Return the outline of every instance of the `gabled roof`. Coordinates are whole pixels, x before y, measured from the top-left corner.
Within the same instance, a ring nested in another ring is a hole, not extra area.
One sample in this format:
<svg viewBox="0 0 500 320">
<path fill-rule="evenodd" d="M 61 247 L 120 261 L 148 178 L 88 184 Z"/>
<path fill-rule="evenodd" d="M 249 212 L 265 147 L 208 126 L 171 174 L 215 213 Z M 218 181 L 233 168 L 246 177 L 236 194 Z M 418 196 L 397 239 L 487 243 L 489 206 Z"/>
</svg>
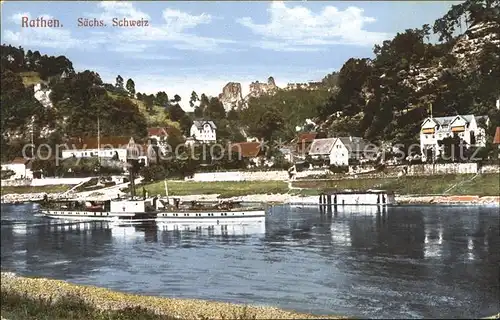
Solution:
<svg viewBox="0 0 500 320">
<path fill-rule="evenodd" d="M 148 136 L 165 136 L 167 135 L 167 131 L 166 128 L 160 127 L 154 127 L 152 128 L 148 128 L 147 130 L 148 132 Z"/>
<path fill-rule="evenodd" d="M 313 142 L 313 141 L 316 137 L 318 134 L 314 132 L 315 133 L 302 133 L 298 135 L 297 143 L 308 142 Z"/>
<path fill-rule="evenodd" d="M 213 130 L 217 129 L 217 128 L 214 122 L 210 120 L 194 120 L 193 123 L 199 130 L 203 129 L 203 127 L 205 124 L 209 124 Z"/>
<path fill-rule="evenodd" d="M 11 164 L 24 164 L 24 165 L 28 164 L 31 160 L 32 159 L 21 157 L 17 157 L 13 159 L 10 163 Z"/>
<path fill-rule="evenodd" d="M 493 141 L 494 144 L 500 144 L 500 127 L 498 127 L 497 126 L 496 131 Z"/>
<path fill-rule="evenodd" d="M 370 145 L 370 142 L 360 137 L 339 137 L 338 139 L 344 144 L 349 151 L 365 151 L 366 147 Z"/>
<path fill-rule="evenodd" d="M 315 139 L 312 143 L 309 149 L 309 154 L 312 155 L 323 155 L 330 154 L 331 150 L 332 149 L 334 144 L 335 144 L 336 138 L 325 138 L 323 139 Z"/>
<path fill-rule="evenodd" d="M 126 148 L 129 142 L 130 137 L 126 137 L 122 136 L 123 137 L 100 137 L 100 142 L 97 137 L 75 138 L 72 139 L 66 144 L 69 150 L 79 150 L 98 149 L 99 146 L 98 141 L 101 148 Z"/>
<path fill-rule="evenodd" d="M 487 121 L 489 118 L 488 116 L 484 116 L 464 115 L 453 115 L 455 116 L 438 117 L 434 117 L 425 119 L 422 124 L 422 127 L 427 121 L 428 120 L 432 121 L 435 123 L 440 126 L 446 126 L 451 124 L 455 119 L 460 118 L 464 119 L 468 125 L 474 119 L 475 119 L 477 123 L 479 120 L 483 119 Z"/>
<path fill-rule="evenodd" d="M 181 133 L 181 131 L 175 127 L 171 126 L 166 126 L 168 127 L 156 127 L 148 128 L 148 135 L 149 137 L 154 136 L 163 136 L 176 135 L 180 135 Z"/>
<path fill-rule="evenodd" d="M 257 157 L 262 150 L 262 144 L 259 142 L 241 142 L 239 143 L 235 143 L 231 144 L 231 148 L 232 152 L 236 152 L 240 154 L 243 158 L 248 158 Z"/>
<path fill-rule="evenodd" d="M 326 138 L 326 134 L 322 132 L 309 132 L 305 133 L 302 133 L 298 135 L 296 139 L 293 140 L 296 141 L 297 144 L 308 143 L 312 143 L 315 139 Z"/>
</svg>

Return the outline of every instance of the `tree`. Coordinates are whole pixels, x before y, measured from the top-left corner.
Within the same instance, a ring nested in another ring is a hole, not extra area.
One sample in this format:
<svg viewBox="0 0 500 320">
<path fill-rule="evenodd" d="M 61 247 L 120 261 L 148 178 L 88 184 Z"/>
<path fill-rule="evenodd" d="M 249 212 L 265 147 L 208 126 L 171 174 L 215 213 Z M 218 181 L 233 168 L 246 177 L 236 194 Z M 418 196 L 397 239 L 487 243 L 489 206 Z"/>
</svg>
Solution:
<svg viewBox="0 0 500 320">
<path fill-rule="evenodd" d="M 185 114 L 185 112 L 180 106 L 177 102 L 169 107 L 167 111 L 169 115 L 169 117 L 172 121 L 176 121 L 176 122 L 181 120 Z"/>
<path fill-rule="evenodd" d="M 181 101 L 181 97 L 177 94 L 175 94 L 173 99 L 170 100 L 170 102 L 175 103 L 177 103 Z"/>
<path fill-rule="evenodd" d="M 116 78 L 115 87 L 120 90 L 124 90 L 124 81 L 123 79 L 119 74 Z"/>
<path fill-rule="evenodd" d="M 143 99 L 145 103 L 146 109 L 148 113 L 152 113 L 154 105 L 155 97 L 153 94 L 148 94 L 150 95 L 143 95 Z"/>
<path fill-rule="evenodd" d="M 45 111 L 43 107 L 33 96 L 32 91 L 27 88 L 23 85 L 22 78 L 18 75 L 8 70 L 1 73 L 1 87 L 0 100 L 2 112 L 1 123 L 2 133 L 7 140 L 8 133 L 14 131 L 28 131 L 27 126 L 31 125 L 32 116 L 37 115 L 43 115 Z"/>
<path fill-rule="evenodd" d="M 223 119 L 227 116 L 226 115 L 225 109 L 222 103 L 218 98 L 214 97 L 210 98 L 210 99 L 208 104 L 204 110 L 204 117 L 208 120 L 218 120 Z"/>
<path fill-rule="evenodd" d="M 451 137 L 447 137 L 443 139 L 438 141 L 438 145 L 443 147 L 442 160 L 446 161 L 457 162 L 464 161 L 467 154 L 465 150 L 466 146 L 465 142 L 459 137 L 455 135 Z"/>
<path fill-rule="evenodd" d="M 200 98 L 200 102 L 199 105 L 194 107 L 194 115 L 196 119 L 202 119 L 204 116 L 206 107 L 208 106 L 209 102 L 209 101 L 208 97 L 204 94 L 202 94 Z"/>
<path fill-rule="evenodd" d="M 145 182 L 151 182 L 164 180 L 166 177 L 166 173 L 164 167 L 160 165 L 153 165 L 146 167 L 146 166 L 141 169 L 140 170 L 139 174 L 143 177 Z"/>
<path fill-rule="evenodd" d="M 454 38 L 454 33 L 457 26 L 461 26 L 464 18 L 467 25 L 471 26 L 483 21 L 499 21 L 500 12 L 498 0 L 468 0 L 456 5 L 452 5 L 451 9 L 441 18 L 437 19 L 434 24 L 433 29 L 434 33 L 439 34 L 439 41 L 451 42 Z"/>
<path fill-rule="evenodd" d="M 198 96 L 195 91 L 192 91 L 189 103 L 190 107 L 194 109 L 195 107 L 196 102 L 200 100 Z"/>
<path fill-rule="evenodd" d="M 227 118 L 229 121 L 233 121 L 235 122 L 239 121 L 239 113 L 233 108 L 227 112 Z"/>
<path fill-rule="evenodd" d="M 128 79 L 126 84 L 126 88 L 129 93 L 130 97 L 133 98 L 135 97 L 135 84 L 133 80 L 132 79 Z"/>
<path fill-rule="evenodd" d="M 182 131 L 184 135 L 188 136 L 190 132 L 190 129 L 193 123 L 192 119 L 187 115 L 189 114 L 184 113 L 179 120 L 179 123 Z"/>
<path fill-rule="evenodd" d="M 154 104 L 159 105 L 157 106 L 167 107 L 169 102 L 169 100 L 168 95 L 163 91 L 161 91 L 157 93 L 154 100 Z"/>
</svg>

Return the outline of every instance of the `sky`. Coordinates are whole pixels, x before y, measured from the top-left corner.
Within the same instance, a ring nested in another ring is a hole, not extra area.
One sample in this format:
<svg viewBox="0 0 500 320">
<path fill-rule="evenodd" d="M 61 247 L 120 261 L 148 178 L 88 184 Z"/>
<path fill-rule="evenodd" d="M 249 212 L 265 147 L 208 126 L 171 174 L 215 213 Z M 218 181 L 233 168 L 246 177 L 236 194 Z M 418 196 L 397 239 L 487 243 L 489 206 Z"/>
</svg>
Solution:
<svg viewBox="0 0 500 320">
<path fill-rule="evenodd" d="M 257 1 L 252 2 L 222 1 L 146 1 L 140 2 L 118 1 L 51 2 L 3 1 L 2 6 L 1 35 L 3 44 L 8 44 L 55 56 L 64 55 L 72 61 L 76 71 L 88 70 L 97 71 L 105 82 L 114 83 L 117 75 L 134 80 L 137 92 L 154 93 L 164 90 L 170 97 L 177 93 L 182 97 L 181 105 L 185 110 L 189 109 L 188 101 L 192 91 L 214 96 L 220 94 L 226 82 L 241 82 L 244 95 L 248 93 L 248 85 L 253 81 L 265 82 L 269 76 L 273 76 L 278 86 L 282 87 L 291 82 L 319 81 L 327 74 L 340 69 L 349 58 L 373 57 L 373 46 L 391 38 L 398 32 L 428 24 L 445 14 L 456 1 L 309 1 L 273 2 Z M 40 17 L 59 19 L 60 28 L 22 27 L 23 16 L 32 19 Z M 121 20 L 148 20 L 148 26 L 123 27 L 113 26 L 113 18 Z M 77 25 L 79 19 L 102 20 L 105 26 L 87 27 Z"/>
</svg>

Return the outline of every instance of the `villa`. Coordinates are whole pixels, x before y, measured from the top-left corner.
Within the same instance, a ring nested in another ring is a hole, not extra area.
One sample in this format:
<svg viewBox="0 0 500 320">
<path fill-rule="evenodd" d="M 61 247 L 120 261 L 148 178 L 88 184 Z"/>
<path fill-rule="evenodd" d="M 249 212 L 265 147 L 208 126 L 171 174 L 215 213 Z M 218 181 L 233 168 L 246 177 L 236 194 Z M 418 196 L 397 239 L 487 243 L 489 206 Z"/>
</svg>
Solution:
<svg viewBox="0 0 500 320">
<path fill-rule="evenodd" d="M 486 116 L 462 115 L 455 115 L 457 116 L 439 117 L 430 117 L 424 120 L 421 127 L 420 136 L 420 146 L 422 157 L 425 157 L 426 150 L 431 149 L 437 157 L 441 152 L 442 148 L 439 144 L 440 141 L 448 137 L 458 136 L 465 143 L 467 147 L 473 146 L 480 147 L 484 147 L 486 143 L 485 127 L 489 126 L 489 118 Z"/>
<path fill-rule="evenodd" d="M 190 129 L 190 137 L 195 141 L 205 143 L 216 143 L 216 131 L 217 127 L 213 121 L 205 120 L 195 120 L 192 125 Z"/>
<path fill-rule="evenodd" d="M 343 166 L 348 166 L 350 161 L 354 160 L 363 161 L 370 154 L 370 143 L 362 138 L 358 137 L 339 137 L 333 138 L 315 139 L 309 149 L 309 155 L 314 159 L 321 159 L 328 160 L 330 165 Z"/>
</svg>

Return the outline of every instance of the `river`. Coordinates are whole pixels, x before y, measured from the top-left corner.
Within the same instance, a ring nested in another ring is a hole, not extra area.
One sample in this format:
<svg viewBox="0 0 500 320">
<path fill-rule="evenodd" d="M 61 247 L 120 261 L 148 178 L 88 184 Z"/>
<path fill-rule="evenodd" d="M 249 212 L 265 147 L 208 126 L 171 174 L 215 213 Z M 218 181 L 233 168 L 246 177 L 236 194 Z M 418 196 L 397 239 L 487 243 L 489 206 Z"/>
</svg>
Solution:
<svg viewBox="0 0 500 320">
<path fill-rule="evenodd" d="M 111 227 L 105 222 L 85 223 L 62 227 L 59 221 L 36 216 L 32 205 L 1 205 L 1 271 L 12 271 L 22 275 L 32 275 L 66 280 L 75 283 L 96 285 L 122 291 L 171 297 L 194 298 L 261 305 L 269 305 L 301 312 L 375 318 L 472 318 L 488 316 L 499 312 L 499 282 L 500 238 L 498 207 L 406 206 L 389 208 L 380 214 L 374 209 L 340 209 L 332 214 L 321 214 L 318 208 L 279 206 L 272 208 L 265 224 L 240 226 L 215 226 L 207 229 L 193 227 L 176 229 L 166 226 Z"/>
</svg>

